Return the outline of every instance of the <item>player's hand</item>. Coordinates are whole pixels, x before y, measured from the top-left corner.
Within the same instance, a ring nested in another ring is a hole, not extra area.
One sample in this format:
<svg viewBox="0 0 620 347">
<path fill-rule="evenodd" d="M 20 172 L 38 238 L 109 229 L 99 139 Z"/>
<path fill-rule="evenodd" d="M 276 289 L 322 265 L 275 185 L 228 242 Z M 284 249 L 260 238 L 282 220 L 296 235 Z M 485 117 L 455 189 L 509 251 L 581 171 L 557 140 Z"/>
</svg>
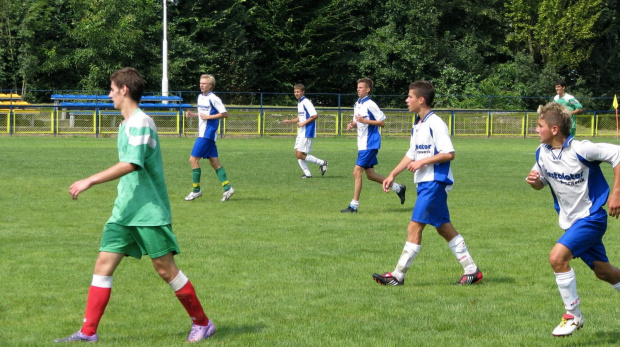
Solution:
<svg viewBox="0 0 620 347">
<path fill-rule="evenodd" d="M 351 122 L 347 124 L 347 130 L 349 130 L 355 126 L 356 126 L 356 123 L 355 122 Z"/>
<path fill-rule="evenodd" d="M 298 122 L 297 125 L 298 128 L 303 126 L 302 122 Z"/>
<path fill-rule="evenodd" d="M 82 192 L 88 189 L 92 186 L 92 184 L 89 179 L 85 179 L 74 182 L 71 186 L 70 185 L 69 192 L 73 200 L 77 200 L 78 195 Z"/>
<path fill-rule="evenodd" d="M 413 173 L 418 170 L 422 166 L 419 161 L 411 161 L 407 166 L 407 170 L 408 170 Z"/>
<path fill-rule="evenodd" d="M 614 192 L 612 192 L 608 200 L 609 216 L 614 217 L 615 217 L 617 220 L 620 215 L 620 198 L 619 194 L 614 194 Z"/>
<path fill-rule="evenodd" d="M 356 115 L 356 122 L 359 123 L 364 123 L 364 119 L 363 116 L 359 115 Z"/>
<path fill-rule="evenodd" d="M 383 184 L 382 182 L 383 189 L 386 193 L 390 191 L 390 189 L 392 186 L 395 178 L 390 175 L 384 179 Z"/>
<path fill-rule="evenodd" d="M 530 184 L 531 185 L 538 183 L 542 183 L 542 181 L 540 177 L 540 173 L 539 172 L 535 170 L 531 170 L 526 178 L 526 182 Z"/>
</svg>

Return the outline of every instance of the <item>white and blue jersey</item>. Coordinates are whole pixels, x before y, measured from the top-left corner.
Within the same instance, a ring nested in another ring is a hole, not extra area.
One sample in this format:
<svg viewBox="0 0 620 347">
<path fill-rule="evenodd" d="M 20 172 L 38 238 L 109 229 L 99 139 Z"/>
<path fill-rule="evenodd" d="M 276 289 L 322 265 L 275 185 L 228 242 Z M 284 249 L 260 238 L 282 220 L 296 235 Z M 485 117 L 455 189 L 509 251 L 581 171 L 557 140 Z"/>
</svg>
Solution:
<svg viewBox="0 0 620 347">
<path fill-rule="evenodd" d="M 620 163 L 620 147 L 615 145 L 603 143 L 593 143 L 587 140 L 577 141 L 570 135 L 561 148 L 555 149 L 548 145 L 541 143 L 536 152 L 536 163 L 532 170 L 539 172 L 543 185 L 549 185 L 554 199 L 555 208 L 559 215 L 559 226 L 564 230 L 568 229 L 579 219 L 593 215 L 601 210 L 607 201 L 610 189 L 608 184 L 600 168 L 600 162 L 608 162 L 614 167 Z"/>
<path fill-rule="evenodd" d="M 431 110 L 422 120 L 418 114 L 411 131 L 410 147 L 406 155 L 410 159 L 415 161 L 434 156 L 439 153 L 451 153 L 455 151 L 451 140 L 449 131 L 445 122 Z M 417 170 L 414 174 L 414 183 L 429 182 L 433 181 L 443 183 L 449 186 L 453 185 L 454 181 L 453 175 L 449 161 L 430 165 L 426 165 Z"/>
<path fill-rule="evenodd" d="M 198 112 L 199 114 L 203 113 L 209 115 L 228 112 L 227 111 L 220 98 L 216 96 L 213 92 L 210 92 L 206 95 L 201 93 L 198 97 Z M 216 140 L 217 131 L 220 124 L 220 119 L 204 120 L 199 117 L 199 122 L 198 137 L 201 137 Z"/>
<path fill-rule="evenodd" d="M 357 123 L 357 129 L 358 135 L 357 140 L 358 150 L 376 149 L 380 149 L 381 143 L 381 135 L 379 130 L 380 126 L 365 124 L 367 123 Z M 353 121 L 356 121 L 356 116 L 360 115 L 365 119 L 381 121 L 385 120 L 387 118 L 379 108 L 375 102 L 371 100 L 369 96 L 366 97 L 357 101 L 354 106 L 354 110 Z"/>
<path fill-rule="evenodd" d="M 318 115 L 311 101 L 304 96 L 299 99 L 298 106 L 298 116 L 299 122 L 304 122 L 313 116 Z M 316 120 L 310 123 L 300 127 L 298 127 L 298 137 L 313 138 L 316 136 Z"/>
</svg>

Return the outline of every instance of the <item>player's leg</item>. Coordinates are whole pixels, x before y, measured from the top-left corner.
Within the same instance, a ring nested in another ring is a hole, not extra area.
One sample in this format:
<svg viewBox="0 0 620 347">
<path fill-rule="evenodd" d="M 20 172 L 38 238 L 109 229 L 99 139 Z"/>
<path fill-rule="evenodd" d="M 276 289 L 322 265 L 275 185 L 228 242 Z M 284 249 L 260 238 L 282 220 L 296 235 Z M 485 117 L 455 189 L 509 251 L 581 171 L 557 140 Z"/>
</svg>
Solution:
<svg viewBox="0 0 620 347">
<path fill-rule="evenodd" d="M 460 284 L 472 284 L 480 282 L 483 278 L 483 274 L 479 269 L 468 251 L 465 241 L 462 235 L 457 232 L 451 223 L 448 222 L 443 224 L 436 229 L 439 235 L 443 237 L 448 243 L 450 249 L 463 268 L 463 274 L 457 283 Z"/>
<path fill-rule="evenodd" d="M 304 154 L 303 158 L 297 158 L 299 159 L 303 159 L 304 161 L 316 164 L 320 166 L 321 174 L 324 175 L 327 170 L 328 163 L 324 160 L 318 158 L 310 154 L 312 152 L 313 138 L 306 138 L 306 142 L 304 147 L 302 151 Z"/>
<path fill-rule="evenodd" d="M 211 166 L 214 170 L 224 190 L 223 195 L 221 201 L 225 201 L 229 200 L 231 196 L 235 193 L 235 191 L 228 181 L 226 171 L 219 161 L 217 148 L 214 140 L 207 140 L 208 144 L 208 148 L 205 155 L 209 160 Z"/>
<path fill-rule="evenodd" d="M 311 178 L 312 176 L 311 172 L 309 170 L 306 160 L 307 155 L 303 152 L 298 149 L 295 149 L 295 154 L 298 161 L 298 163 L 303 173 L 302 178 Z"/>
<path fill-rule="evenodd" d="M 553 336 L 565 336 L 570 335 L 577 330 L 583 325 L 583 316 L 579 307 L 580 301 L 576 287 L 576 278 L 574 270 L 568 265 L 574 256 L 570 249 L 561 243 L 557 243 L 550 252 L 549 261 L 554 271 L 557 286 L 567 313 L 563 315 L 561 323 L 553 330 Z"/>
<path fill-rule="evenodd" d="M 411 220 L 407 228 L 407 240 L 402 251 L 394 271 L 381 274 L 373 274 L 373 279 L 378 283 L 384 285 L 403 285 L 405 276 L 420 251 L 421 247 L 422 232 L 425 228 L 425 224 L 414 221 Z"/>
<path fill-rule="evenodd" d="M 378 174 L 372 167 L 365 170 L 367 178 L 372 181 L 382 184 L 385 179 L 385 177 L 379 174 Z M 401 201 L 401 204 L 404 204 L 405 200 L 405 196 L 406 186 L 398 184 L 397 182 L 393 182 L 391 189 L 397 193 L 397 195 Z"/>
<path fill-rule="evenodd" d="M 99 253 L 94 267 L 91 285 L 89 288 L 82 328 L 77 332 L 66 338 L 60 339 L 56 339 L 55 342 L 74 342 L 79 341 L 90 342 L 94 342 L 98 341 L 97 328 L 106 308 L 110 298 L 114 272 L 126 254 L 139 258 L 141 254 L 140 250 L 133 239 L 130 232 L 126 227 L 115 224 L 107 223 L 104 228 L 100 244 Z"/>
<path fill-rule="evenodd" d="M 197 138 L 193 147 L 189 160 L 190 164 L 192 168 L 192 180 L 193 188 L 192 190 L 185 199 L 187 201 L 191 201 L 203 195 L 200 187 L 201 177 L 201 170 L 199 160 L 204 157 L 205 145 L 204 138 Z"/>
<path fill-rule="evenodd" d="M 341 212 L 349 212 L 356 213 L 358 209 L 359 205 L 359 199 L 361 194 L 362 188 L 362 177 L 364 170 L 364 168 L 358 165 L 356 165 L 353 170 L 354 184 L 354 193 L 353 198 L 349 205 L 346 209 L 341 210 Z"/>
<path fill-rule="evenodd" d="M 192 284 L 185 274 L 177 267 L 174 259 L 174 255 L 180 252 L 176 237 L 173 233 L 170 225 L 165 226 L 151 227 L 138 227 L 137 230 L 139 234 L 137 238 L 143 253 L 148 254 L 151 259 L 154 268 L 162 279 L 168 283 L 192 320 L 192 328 L 187 339 L 188 342 L 195 342 L 208 337 L 215 333 L 215 326 L 210 322 L 203 309 Z"/>
</svg>

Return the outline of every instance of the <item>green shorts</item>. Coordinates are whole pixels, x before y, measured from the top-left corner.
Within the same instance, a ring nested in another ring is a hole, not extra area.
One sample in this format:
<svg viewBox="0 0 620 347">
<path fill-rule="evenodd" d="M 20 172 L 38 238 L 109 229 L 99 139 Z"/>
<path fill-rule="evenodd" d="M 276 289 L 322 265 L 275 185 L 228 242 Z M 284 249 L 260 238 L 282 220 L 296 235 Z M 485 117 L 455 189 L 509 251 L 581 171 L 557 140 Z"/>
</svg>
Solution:
<svg viewBox="0 0 620 347">
<path fill-rule="evenodd" d="M 172 252 L 177 255 L 180 251 L 176 237 L 172 231 L 171 225 L 157 226 L 125 226 L 113 223 L 106 223 L 104 228 L 99 250 L 100 251 L 123 254 L 140 259 L 143 255 L 147 255 L 151 258 L 157 258 Z"/>
</svg>

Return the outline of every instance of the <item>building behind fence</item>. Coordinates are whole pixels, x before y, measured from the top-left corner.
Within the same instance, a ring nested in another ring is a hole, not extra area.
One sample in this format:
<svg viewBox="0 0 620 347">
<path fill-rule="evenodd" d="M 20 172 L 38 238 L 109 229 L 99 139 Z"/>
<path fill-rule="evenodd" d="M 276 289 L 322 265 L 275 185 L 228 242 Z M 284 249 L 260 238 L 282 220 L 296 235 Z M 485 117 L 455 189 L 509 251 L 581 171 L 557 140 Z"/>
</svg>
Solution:
<svg viewBox="0 0 620 347">
<path fill-rule="evenodd" d="M 107 103 L 97 101 L 93 103 L 35 104 L 24 103 L 21 98 L 16 100 L 11 99 L 0 104 L 0 134 L 15 135 L 26 134 L 73 135 L 80 134 L 98 136 L 108 134 L 116 134 L 123 117 Z M 235 136 L 294 135 L 298 132 L 295 124 L 284 124 L 283 120 L 297 117 L 296 101 L 291 94 L 269 94 L 270 102 L 288 104 L 287 106 L 267 106 L 265 93 L 254 93 L 244 106 L 231 104 L 229 100 L 241 101 L 234 96 L 220 92 L 228 110 L 228 118 L 224 119 L 219 130 L 220 136 Z M 486 109 L 459 109 L 442 108 L 434 110 L 448 125 L 452 136 L 476 136 L 480 137 L 503 136 L 521 137 L 536 136 L 537 115 L 535 111 Z M 308 93 L 308 97 L 313 100 L 319 115 L 317 122 L 317 134 L 323 136 L 356 135 L 355 128 L 347 132 L 346 125 L 352 118 L 356 95 L 332 94 L 315 95 Z M 194 136 L 197 132 L 197 119 L 184 116 L 190 104 L 177 103 L 163 104 L 145 104 L 145 112 L 154 119 L 159 133 L 180 136 Z M 577 116 L 577 136 L 615 136 L 617 131 L 617 121 L 615 111 L 587 111 Z M 387 118 L 386 125 L 382 130 L 383 135 L 405 136 L 410 134 L 414 116 L 404 108 L 383 108 Z M 400 102 L 404 105 L 405 96 L 373 96 L 373 100 L 389 105 Z M 197 93 L 185 92 L 182 99 L 195 101 Z"/>
</svg>

